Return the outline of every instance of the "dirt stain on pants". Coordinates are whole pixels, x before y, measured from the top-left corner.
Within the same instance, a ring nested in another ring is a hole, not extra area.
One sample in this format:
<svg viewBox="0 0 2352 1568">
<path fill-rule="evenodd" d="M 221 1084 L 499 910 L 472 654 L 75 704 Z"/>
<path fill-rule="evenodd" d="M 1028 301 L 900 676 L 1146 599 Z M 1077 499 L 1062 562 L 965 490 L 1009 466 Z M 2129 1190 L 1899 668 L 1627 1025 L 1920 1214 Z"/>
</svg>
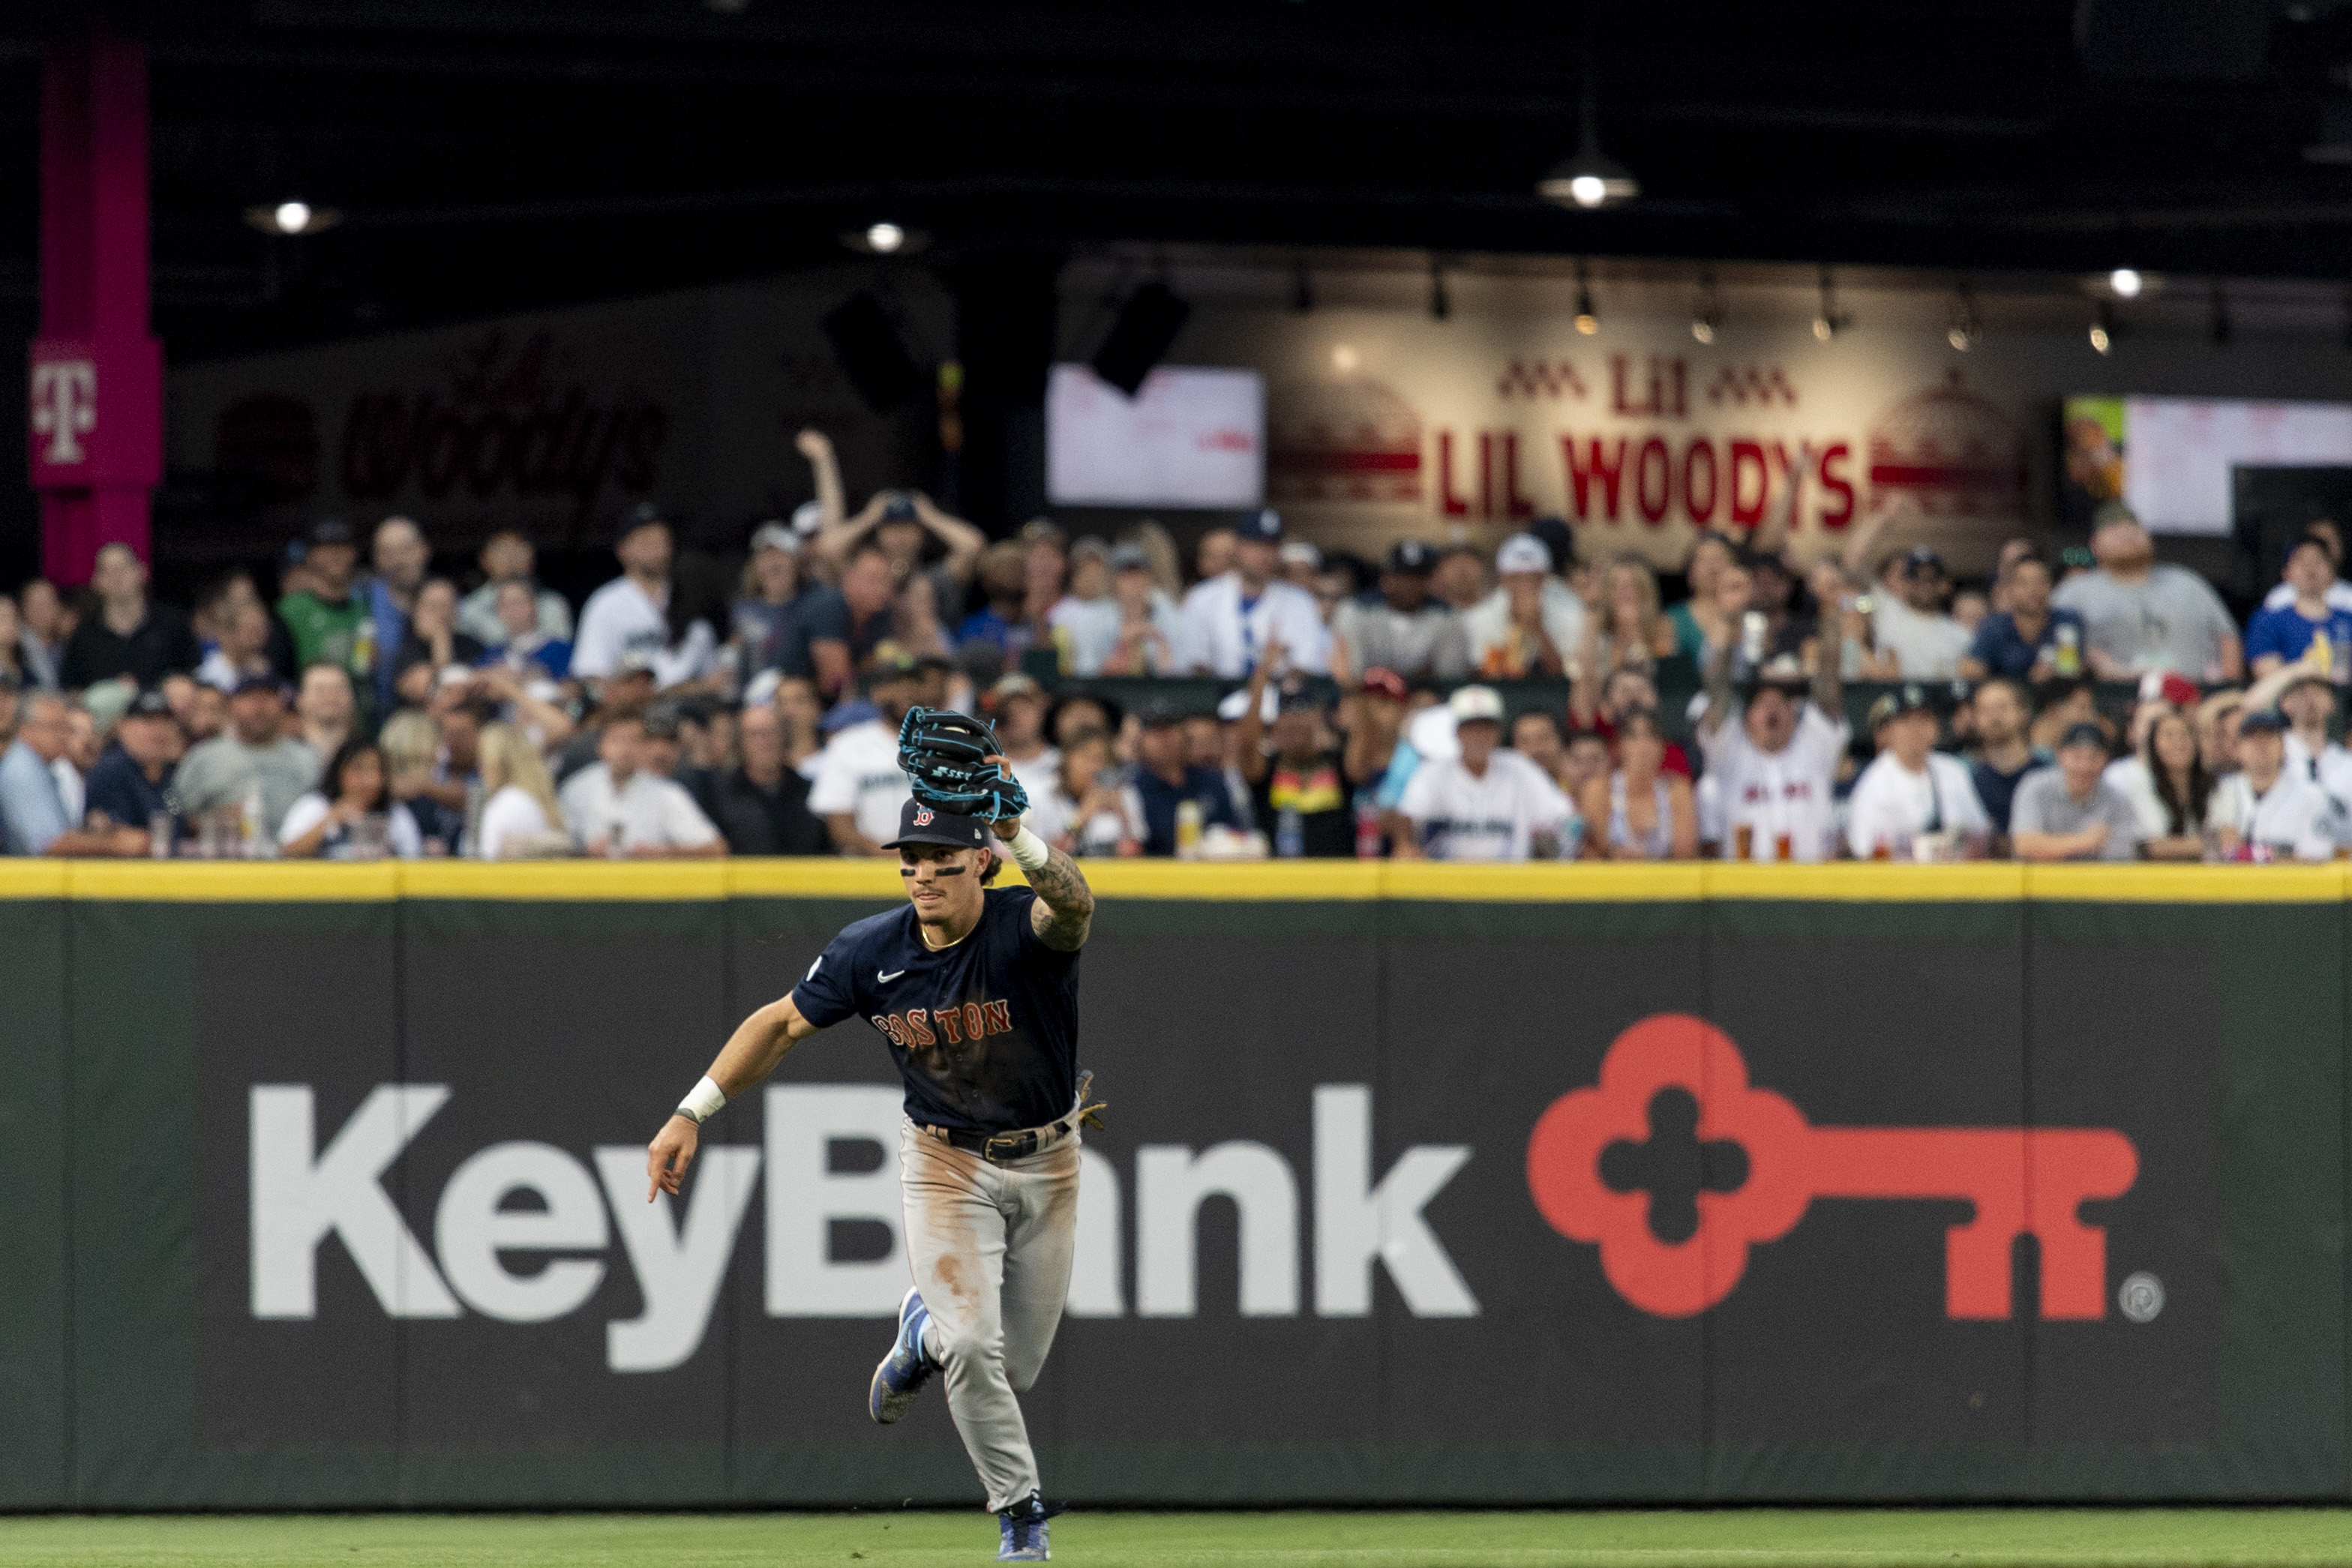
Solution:
<svg viewBox="0 0 2352 1568">
<path fill-rule="evenodd" d="M 908 1123 L 902 1127 L 901 1166 L 908 1250 L 913 1275 L 931 1318 L 925 1345 L 944 1366 L 950 1412 L 988 1494 L 990 1511 L 1002 1511 L 1041 1488 L 1017 1395 L 1032 1387 L 1050 1350 L 1065 1304 L 1071 1273 L 1080 1166 L 1079 1141 L 1075 1135 L 1028 1159 L 1000 1166 L 946 1144 Z"/>
</svg>

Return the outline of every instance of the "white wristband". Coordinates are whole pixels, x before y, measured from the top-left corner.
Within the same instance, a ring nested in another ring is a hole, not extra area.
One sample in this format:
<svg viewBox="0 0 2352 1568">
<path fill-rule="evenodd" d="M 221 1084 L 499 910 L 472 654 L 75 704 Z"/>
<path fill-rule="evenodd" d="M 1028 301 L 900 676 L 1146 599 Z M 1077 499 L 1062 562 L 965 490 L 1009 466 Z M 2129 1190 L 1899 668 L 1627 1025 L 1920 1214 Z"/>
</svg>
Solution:
<svg viewBox="0 0 2352 1568">
<path fill-rule="evenodd" d="M 1050 847 L 1029 829 L 1024 822 L 1006 846 L 1013 861 L 1026 873 L 1034 872 L 1043 867 L 1050 858 Z"/>
<path fill-rule="evenodd" d="M 702 1077 L 677 1109 L 677 1113 L 699 1124 L 717 1113 L 727 1102 L 727 1097 L 712 1079 L 706 1075 Z"/>
</svg>

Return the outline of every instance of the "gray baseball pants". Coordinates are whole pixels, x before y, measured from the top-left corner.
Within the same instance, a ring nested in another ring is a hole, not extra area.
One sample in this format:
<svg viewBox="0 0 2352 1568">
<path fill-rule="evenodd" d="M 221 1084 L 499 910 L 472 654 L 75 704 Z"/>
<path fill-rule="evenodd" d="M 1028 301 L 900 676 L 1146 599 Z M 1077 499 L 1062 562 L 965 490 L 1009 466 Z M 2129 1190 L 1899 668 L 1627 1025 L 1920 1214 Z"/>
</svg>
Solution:
<svg viewBox="0 0 2352 1568">
<path fill-rule="evenodd" d="M 909 1122 L 902 1128 L 901 1173 L 910 1268 L 930 1317 L 925 1351 L 943 1367 L 949 1409 L 986 1490 L 991 1511 L 1010 1508 L 1041 1488 L 1019 1400 L 1039 1375 L 1057 1329 L 1069 1286 L 1077 1208 L 1081 1144 L 1076 1132 L 1026 1159 L 999 1165 L 953 1145 Z"/>
</svg>

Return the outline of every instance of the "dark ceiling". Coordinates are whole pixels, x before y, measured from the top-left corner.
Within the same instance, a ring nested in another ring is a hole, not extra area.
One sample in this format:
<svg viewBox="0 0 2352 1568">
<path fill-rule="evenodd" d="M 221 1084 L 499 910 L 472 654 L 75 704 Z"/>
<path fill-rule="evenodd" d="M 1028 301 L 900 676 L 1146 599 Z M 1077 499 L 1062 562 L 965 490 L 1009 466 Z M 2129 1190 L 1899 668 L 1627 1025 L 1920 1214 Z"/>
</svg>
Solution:
<svg viewBox="0 0 2352 1568">
<path fill-rule="evenodd" d="M 1108 239 L 1922 264 L 1958 270 L 2136 266 L 2179 274 L 2352 277 L 2352 165 L 2310 159 L 2338 123 L 2352 155 L 2352 9 L 2254 0 L 1780 0 L 1766 5 L 1630 0 L 1533 8 L 1464 0 L 1189 0 L 1182 5 L 919 0 L 181 0 L 112 9 L 151 48 L 157 321 L 176 360 L 512 308 L 682 286 L 840 256 L 840 233 L 885 214 L 935 233 L 940 261 L 1009 246 L 1045 253 Z M 85 25 L 80 6 L 18 4 L 0 17 L 7 156 L 0 167 L 0 280 L 22 299 L 33 286 L 37 64 L 43 42 Z M 1643 182 L 1641 200 L 1601 214 L 1559 212 L 1532 196 L 1537 176 L 1574 147 L 1587 58 L 1602 142 Z M 293 195 L 343 210 L 341 227 L 306 239 L 268 239 L 242 224 L 241 209 Z"/>
</svg>

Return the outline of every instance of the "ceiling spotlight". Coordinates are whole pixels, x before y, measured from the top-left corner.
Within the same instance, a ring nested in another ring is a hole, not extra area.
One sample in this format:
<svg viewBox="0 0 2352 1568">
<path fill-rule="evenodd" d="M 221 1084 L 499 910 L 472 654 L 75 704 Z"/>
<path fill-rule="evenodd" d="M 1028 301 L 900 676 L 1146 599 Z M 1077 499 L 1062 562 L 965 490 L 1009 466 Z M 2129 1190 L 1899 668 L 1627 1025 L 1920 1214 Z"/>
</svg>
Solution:
<svg viewBox="0 0 2352 1568">
<path fill-rule="evenodd" d="M 1948 341 L 1956 351 L 1969 352 L 1982 336 L 1981 323 L 1976 313 L 1969 291 L 1964 286 L 1957 291 L 1947 333 Z"/>
<path fill-rule="evenodd" d="M 2110 289 L 2119 298 L 2129 299 L 2137 298 L 2143 289 L 2144 280 L 2140 272 L 2129 267 L 2117 267 L 2110 273 L 2107 279 Z"/>
<path fill-rule="evenodd" d="M 1579 333 L 1587 336 L 1594 335 L 1599 330 L 1599 322 L 1589 285 L 1589 278 L 1585 263 L 1580 258 L 1577 268 L 1577 292 L 1575 305 L 1574 326 Z"/>
<path fill-rule="evenodd" d="M 1549 170 L 1537 184 L 1538 195 L 1559 206 L 1591 210 L 1631 201 L 1640 194 L 1641 186 L 1629 169 L 1603 154 L 1599 142 L 1591 63 L 1588 46 L 1581 101 L 1580 140 L 1576 152 Z"/>
<path fill-rule="evenodd" d="M 846 248 L 865 254 L 885 256 L 913 253 L 925 247 L 931 238 L 926 232 L 889 220 L 877 220 L 862 228 L 844 233 L 840 238 Z"/>
<path fill-rule="evenodd" d="M 1442 264 L 1433 254 L 1431 258 L 1431 289 L 1429 308 L 1433 320 L 1444 321 L 1450 315 L 1450 297 L 1446 287 Z"/>
<path fill-rule="evenodd" d="M 1691 335 L 1699 344 L 1711 346 L 1723 324 L 1724 316 L 1711 271 L 1703 270 L 1700 278 L 1700 292 L 1690 323 Z"/>
<path fill-rule="evenodd" d="M 2110 354 L 2119 330 L 2111 306 L 2102 303 L 2088 330 L 2088 340 L 2094 350 L 2103 356 Z"/>
<path fill-rule="evenodd" d="M 2229 347 L 2235 334 L 2223 290 L 2218 283 L 2211 289 L 2209 333 L 2211 341 L 2216 348 Z"/>
<path fill-rule="evenodd" d="M 1820 306 L 1811 325 L 1812 334 L 1818 341 L 1827 343 L 1853 324 L 1851 316 L 1840 310 L 1836 305 L 1831 271 L 1826 266 L 1820 273 Z"/>
<path fill-rule="evenodd" d="M 341 214 L 336 209 L 314 206 L 299 199 L 289 199 L 272 204 L 253 206 L 246 209 L 243 215 L 247 225 L 266 234 L 280 235 L 299 235 L 319 233 L 341 222 Z"/>
</svg>

